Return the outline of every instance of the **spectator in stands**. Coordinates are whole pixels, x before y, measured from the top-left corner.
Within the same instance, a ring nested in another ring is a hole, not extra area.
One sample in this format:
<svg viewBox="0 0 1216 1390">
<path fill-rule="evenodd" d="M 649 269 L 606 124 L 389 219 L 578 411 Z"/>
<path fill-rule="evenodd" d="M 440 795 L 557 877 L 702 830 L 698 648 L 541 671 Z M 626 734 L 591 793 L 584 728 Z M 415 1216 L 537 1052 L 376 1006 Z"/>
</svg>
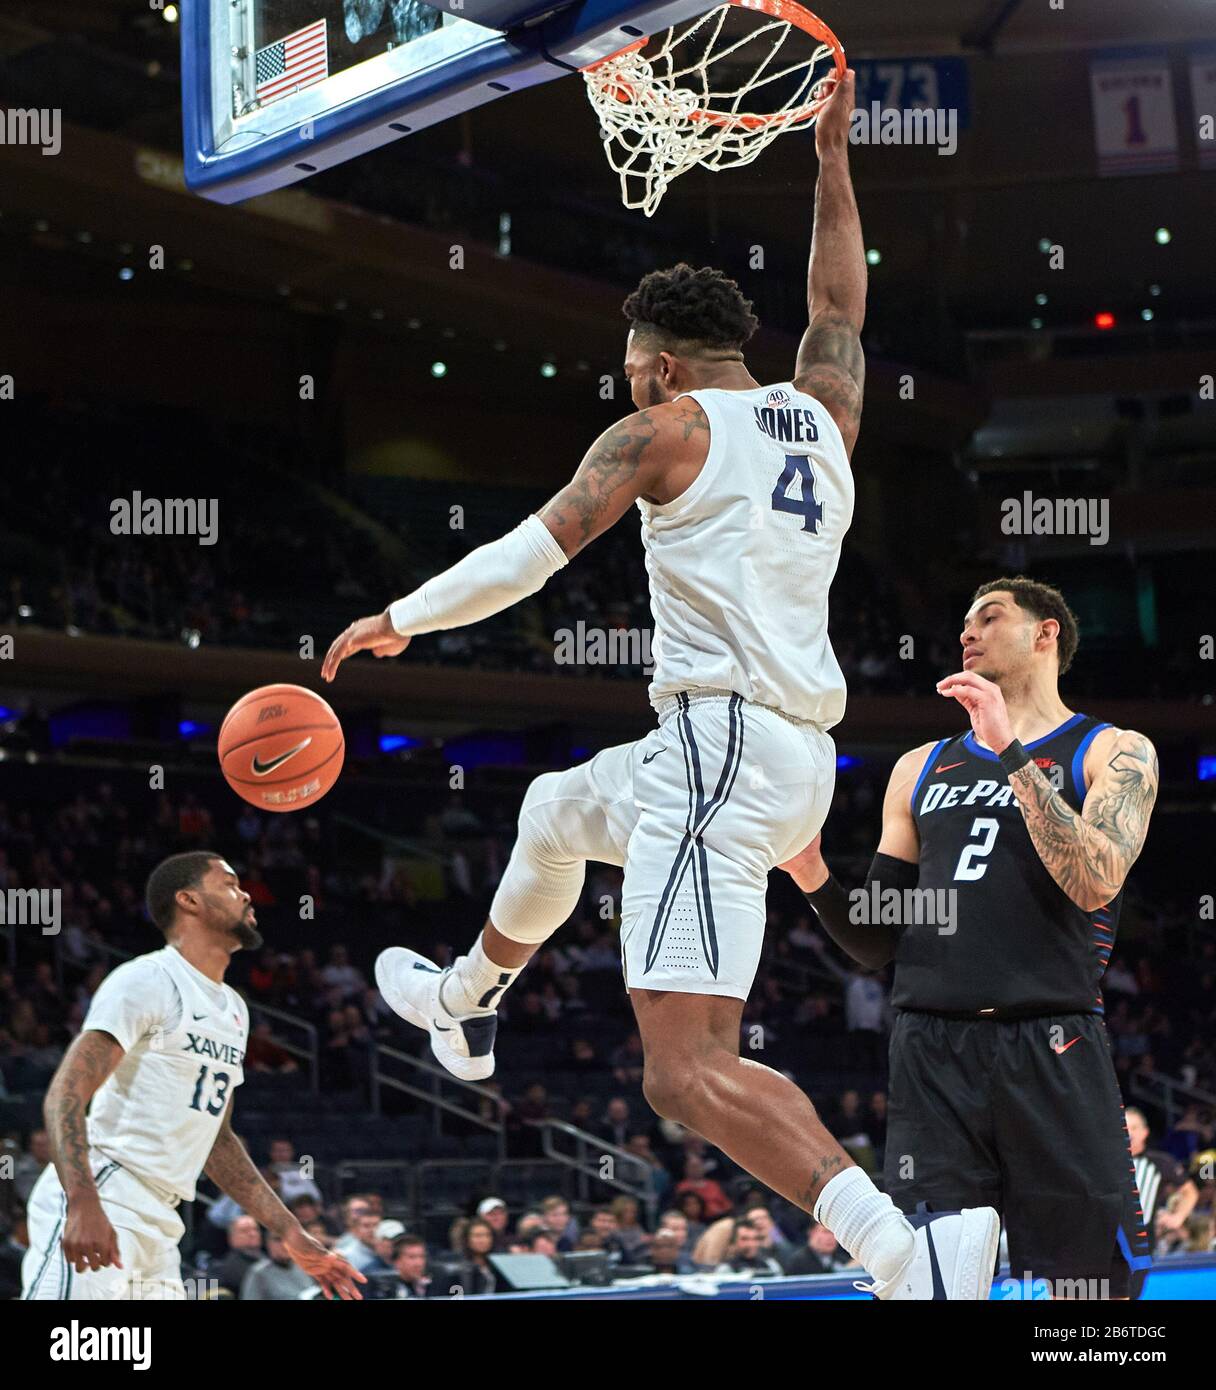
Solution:
<svg viewBox="0 0 1216 1390">
<path fill-rule="evenodd" d="M 686 1221 L 689 1239 L 694 1247 L 701 1239 L 708 1227 L 704 1197 L 699 1192 L 687 1191 L 679 1195 L 676 1206 Z M 721 1219 L 729 1221 L 729 1217 Z"/>
<path fill-rule="evenodd" d="M 178 817 L 178 828 L 182 848 L 186 849 L 205 844 L 210 844 L 214 839 L 212 818 L 210 812 L 199 801 L 193 793 L 187 793 L 183 800 Z"/>
<path fill-rule="evenodd" d="M 564 1253 L 574 1250 L 577 1244 L 579 1229 L 578 1222 L 573 1218 L 568 1202 L 564 1197 L 554 1195 L 544 1198 L 541 1204 L 541 1213 L 546 1228 L 554 1237 L 559 1251 Z"/>
<path fill-rule="evenodd" d="M 643 1133 L 635 1133 L 629 1137 L 626 1147 L 630 1152 L 649 1165 L 652 1189 L 660 1202 L 665 1201 L 672 1186 L 672 1178 L 665 1165 L 652 1149 L 650 1135 Z"/>
<path fill-rule="evenodd" d="M 633 1264 L 643 1258 L 651 1237 L 640 1222 L 640 1212 L 638 1200 L 622 1193 L 612 1200 L 611 1208 L 616 1220 L 616 1232 L 622 1247 L 625 1261 Z"/>
<path fill-rule="evenodd" d="M 850 1088 L 842 1094 L 839 1100 L 833 1130 L 839 1137 L 839 1142 L 864 1170 L 872 1173 L 876 1171 L 877 1165 L 875 1150 L 868 1129 L 868 1117 L 862 1107 L 859 1092 Z"/>
<path fill-rule="evenodd" d="M 515 1239 L 518 1244 L 525 1245 L 534 1233 L 538 1231 L 548 1231 L 544 1216 L 540 1212 L 530 1211 L 522 1214 L 517 1223 Z"/>
<path fill-rule="evenodd" d="M 491 1226 L 482 1218 L 475 1218 L 468 1222 L 463 1234 L 462 1249 L 463 1262 L 454 1283 L 458 1284 L 464 1295 L 492 1294 L 498 1290 L 499 1280 L 489 1261 L 489 1255 L 493 1252 L 494 1232 Z"/>
<path fill-rule="evenodd" d="M 281 1136 L 271 1140 L 269 1147 L 270 1168 L 278 1176 L 278 1191 L 283 1202 L 288 1205 L 300 1196 L 309 1196 L 319 1205 L 323 1196 L 313 1178 L 304 1172 L 304 1163 L 296 1157 L 294 1145 L 290 1139 Z"/>
<path fill-rule="evenodd" d="M 428 1258 L 426 1245 L 422 1237 L 405 1232 L 392 1242 L 392 1264 L 399 1281 L 392 1294 L 393 1299 L 420 1299 L 432 1296 L 432 1281 L 427 1272 Z"/>
<path fill-rule="evenodd" d="M 613 1051 L 611 1059 L 614 1079 L 618 1085 L 641 1085 L 643 1076 L 643 1051 L 640 1036 L 637 1032 L 631 1032 L 623 1044 Z"/>
<path fill-rule="evenodd" d="M 732 1242 L 725 1258 L 716 1268 L 715 1272 L 719 1274 L 733 1274 L 748 1277 L 771 1277 L 781 1275 L 783 1271 L 775 1258 L 762 1250 L 763 1234 L 751 1221 L 741 1220 L 735 1223 Z"/>
<path fill-rule="evenodd" d="M 29 1239 L 25 1204 L 19 1201 L 10 1212 L 7 1231 L 0 1247 L 0 1301 L 11 1301 L 19 1298 L 22 1286 L 21 1271 L 22 1262 L 29 1245 Z"/>
<path fill-rule="evenodd" d="M 504 1200 L 495 1196 L 489 1196 L 480 1201 L 476 1209 L 476 1215 L 489 1225 L 494 1235 L 494 1251 L 499 1252 L 506 1249 L 509 1242 L 509 1210 Z"/>
<path fill-rule="evenodd" d="M 651 1242 L 646 1261 L 646 1266 L 651 1274 L 671 1277 L 694 1272 L 691 1264 L 682 1253 L 678 1233 L 661 1227 L 655 1234 Z"/>
<path fill-rule="evenodd" d="M 1196 1152 L 1189 1163 L 1186 1177 L 1169 1198 L 1164 1211 L 1160 1212 L 1156 1224 L 1159 1239 L 1165 1249 L 1173 1249 L 1181 1245 L 1187 1249 L 1195 1249 L 1193 1241 L 1200 1229 L 1196 1224 L 1216 1212 L 1216 1147 Z"/>
<path fill-rule="evenodd" d="M 775 1221 L 765 1205 L 748 1202 L 744 1207 L 744 1218 L 761 1234 L 760 1246 L 762 1253 L 773 1257 L 780 1261 L 781 1254 L 790 1248 L 790 1242 Z"/>
<path fill-rule="evenodd" d="M 628 1101 L 618 1096 L 609 1100 L 604 1114 L 596 1130 L 597 1134 L 606 1139 L 609 1143 L 622 1148 L 627 1144 L 631 1128 L 631 1119 Z"/>
<path fill-rule="evenodd" d="M 246 1069 L 254 1072 L 288 1074 L 298 1071 L 298 1064 L 292 1055 L 273 1039 L 270 1021 L 263 1019 L 253 1025 L 248 1041 L 244 1062 Z"/>
<path fill-rule="evenodd" d="M 791 1276 L 801 1276 L 834 1273 L 833 1259 L 837 1248 L 836 1240 L 826 1228 L 812 1219 L 808 1227 L 805 1245 L 800 1248 L 787 1251 L 782 1260 L 782 1266 L 785 1273 Z"/>
<path fill-rule="evenodd" d="M 595 1209 L 592 1214 L 588 1230 L 584 1234 L 594 1234 L 599 1242 L 597 1248 L 606 1251 L 615 1263 L 624 1260 L 625 1249 L 618 1232 L 616 1215 L 610 1206 L 603 1206 Z"/>
<path fill-rule="evenodd" d="M 1216 1113 L 1197 1103 L 1188 1105 L 1180 1121 L 1166 1136 L 1164 1148 L 1182 1163 L 1189 1163 L 1194 1153 L 1212 1146 L 1216 1139 Z"/>
<path fill-rule="evenodd" d="M 858 1267 L 845 1250 L 839 1246 L 833 1234 L 819 1223 L 812 1223 L 812 1228 L 808 1235 L 807 1242 L 808 1248 L 815 1252 L 829 1266 L 829 1273 Z"/>
<path fill-rule="evenodd" d="M 243 1214 L 234 1218 L 228 1228 L 228 1252 L 222 1259 L 208 1268 L 208 1277 L 215 1280 L 220 1288 L 231 1292 L 233 1296 L 239 1295 L 245 1275 L 263 1258 L 261 1232 L 257 1222 L 253 1217 Z"/>
<path fill-rule="evenodd" d="M 522 1098 L 514 1104 L 506 1119 L 509 1152 L 514 1157 L 541 1157 L 543 1153 L 542 1135 L 536 1125 L 550 1116 L 548 1095 L 544 1086 L 537 1081 L 527 1087 Z"/>
<path fill-rule="evenodd" d="M 245 846 L 250 847 L 257 844 L 262 834 L 262 824 L 261 819 L 250 804 L 245 804 L 235 826 L 235 830 L 238 837 Z"/>
<path fill-rule="evenodd" d="M 248 980 L 249 991 L 260 999 L 268 1001 L 272 998 L 276 980 L 276 952 L 267 946 L 260 954 L 257 961 L 250 969 Z"/>
<path fill-rule="evenodd" d="M 367 1209 L 355 1219 L 351 1229 L 354 1240 L 349 1253 L 343 1251 L 350 1263 L 362 1273 L 373 1267 L 378 1268 L 385 1263 L 379 1259 L 377 1248 L 377 1232 L 381 1218 L 369 1203 Z"/>
<path fill-rule="evenodd" d="M 512 1031 L 526 1037 L 539 1036 L 546 1036 L 552 1032 L 554 1025 L 552 1019 L 545 1009 L 542 995 L 533 989 L 524 993 L 516 1009 L 510 1016 Z"/>
<path fill-rule="evenodd" d="M 887 1124 L 887 1094 L 880 1090 L 872 1093 L 865 1118 L 867 1132 L 872 1142 L 878 1164 L 881 1168 L 886 1144 Z"/>
<path fill-rule="evenodd" d="M 282 1240 L 272 1233 L 268 1233 L 266 1243 L 266 1256 L 253 1264 L 245 1274 L 239 1289 L 240 1300 L 287 1301 L 297 1299 L 299 1295 L 315 1287 L 314 1281 L 292 1261 Z"/>
<path fill-rule="evenodd" d="M 306 1226 L 319 1221 L 324 1225 L 324 1220 L 321 1202 L 306 1192 L 289 1200 L 285 1198 L 284 1203 L 301 1224 Z"/>
<path fill-rule="evenodd" d="M 552 1259 L 556 1259 L 558 1252 L 557 1243 L 550 1232 L 542 1228 L 532 1230 L 525 1243 L 518 1248 L 518 1253 L 529 1253 L 542 1254 Z"/>
<path fill-rule="evenodd" d="M 30 1192 L 42 1171 L 51 1161 L 49 1138 L 46 1129 L 41 1128 L 30 1131 L 25 1152 L 18 1157 L 14 1164 L 12 1179 L 15 1192 L 22 1204 L 28 1203 Z"/>
<path fill-rule="evenodd" d="M 573 1040 L 570 1047 L 570 1055 L 566 1065 L 569 1070 L 582 1073 L 600 1073 L 603 1069 L 603 1065 L 593 1045 L 588 1039 L 579 1037 Z"/>
<path fill-rule="evenodd" d="M 346 1012 L 343 1008 L 336 1008 L 329 1011 L 326 1017 L 326 1031 L 322 1064 L 323 1075 L 328 1089 L 350 1090 L 355 1087 L 360 1070 L 358 1048 L 352 1036 Z"/>
<path fill-rule="evenodd" d="M 382 1219 L 377 1224 L 374 1234 L 374 1246 L 376 1259 L 364 1268 L 363 1272 L 367 1274 L 378 1273 L 387 1273 L 392 1270 L 393 1248 L 394 1242 L 406 1233 L 406 1229 L 402 1222 L 392 1219 Z"/>
<path fill-rule="evenodd" d="M 343 1000 L 362 994 L 367 990 L 367 984 L 361 972 L 350 963 L 346 947 L 340 944 L 335 944 L 330 948 L 329 961 L 321 972 L 321 981 L 325 988 L 339 990 Z"/>
<path fill-rule="evenodd" d="M 365 1217 L 372 1214 L 372 1208 L 366 1193 L 349 1197 L 342 1203 L 341 1213 L 344 1232 L 336 1242 L 334 1248 L 336 1252 L 350 1261 L 363 1244 L 359 1232 L 361 1228 L 359 1224 Z"/>
<path fill-rule="evenodd" d="M 323 1219 L 319 1216 L 302 1223 L 303 1227 L 307 1233 L 317 1240 L 328 1249 L 332 1249 L 336 1242 L 336 1238 Z"/>
<path fill-rule="evenodd" d="M 684 1194 L 696 1194 L 702 1201 L 702 1219 L 708 1222 L 731 1211 L 732 1203 L 717 1181 L 706 1175 L 706 1159 L 695 1153 L 688 1153 L 684 1163 L 684 1177 L 676 1184 L 675 1194 L 678 1205 L 690 1215 L 690 1220 L 696 1219 L 687 1209 L 683 1201 Z"/>
</svg>

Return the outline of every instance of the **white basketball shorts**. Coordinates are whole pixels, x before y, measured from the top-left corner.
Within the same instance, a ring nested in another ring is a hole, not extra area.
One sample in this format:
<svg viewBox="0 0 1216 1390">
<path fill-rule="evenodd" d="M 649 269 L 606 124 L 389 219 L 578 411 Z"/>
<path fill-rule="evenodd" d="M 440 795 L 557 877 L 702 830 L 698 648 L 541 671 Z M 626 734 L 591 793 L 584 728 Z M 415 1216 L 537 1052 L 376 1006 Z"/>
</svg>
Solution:
<svg viewBox="0 0 1216 1390">
<path fill-rule="evenodd" d="M 68 1205 L 53 1164 L 43 1170 L 30 1195 L 27 1212 L 29 1245 L 22 1262 L 22 1299 L 57 1300 L 180 1300 L 186 1297 L 181 1275 L 178 1244 L 185 1230 L 174 1206 L 117 1163 L 92 1149 L 89 1158 L 104 1212 L 116 1232 L 122 1266 L 77 1274 L 64 1257 L 61 1244 Z"/>
<path fill-rule="evenodd" d="M 691 692 L 664 701 L 657 729 L 639 741 L 603 750 L 591 760 L 554 778 L 545 798 L 546 822 L 563 855 L 625 866 L 620 930 L 626 987 L 748 998 L 762 949 L 768 872 L 801 849 L 819 832 L 829 810 L 835 779 L 835 745 L 819 726 L 793 721 L 733 694 Z"/>
</svg>

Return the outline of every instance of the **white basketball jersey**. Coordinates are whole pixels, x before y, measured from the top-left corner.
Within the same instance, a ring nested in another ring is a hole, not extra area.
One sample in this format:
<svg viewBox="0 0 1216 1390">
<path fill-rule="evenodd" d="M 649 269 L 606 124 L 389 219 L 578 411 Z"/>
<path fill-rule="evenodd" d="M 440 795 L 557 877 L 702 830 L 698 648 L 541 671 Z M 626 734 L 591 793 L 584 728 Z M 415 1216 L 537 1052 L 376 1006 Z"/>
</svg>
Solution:
<svg viewBox="0 0 1216 1390">
<path fill-rule="evenodd" d="M 243 1062 L 248 1034 L 248 1010 L 243 1000 L 227 985 L 215 983 L 192 966 L 174 947 L 167 947 L 120 965 L 100 984 L 82 1027 L 111 1033 L 125 1050 L 122 1060 L 94 1097 L 87 1119 L 90 1146 L 163 1193 L 192 1201 L 196 1183 L 216 1139 L 231 1094 L 243 1079 Z"/>
<path fill-rule="evenodd" d="M 699 476 L 680 497 L 662 506 L 639 500 L 654 623 L 652 701 L 691 687 L 719 687 L 830 729 L 844 716 L 846 685 L 828 637 L 828 595 L 855 503 L 853 477 L 840 432 L 824 406 L 787 383 L 744 391 L 713 389 L 691 391 L 711 426 L 708 456 Z"/>
</svg>

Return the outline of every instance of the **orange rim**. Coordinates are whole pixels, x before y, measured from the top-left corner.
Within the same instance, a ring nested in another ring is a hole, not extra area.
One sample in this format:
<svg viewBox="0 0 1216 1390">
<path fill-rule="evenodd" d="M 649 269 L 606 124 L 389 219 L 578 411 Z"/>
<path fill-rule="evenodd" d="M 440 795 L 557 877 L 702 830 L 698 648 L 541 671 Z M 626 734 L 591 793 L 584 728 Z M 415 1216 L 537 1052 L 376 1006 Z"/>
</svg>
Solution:
<svg viewBox="0 0 1216 1390">
<path fill-rule="evenodd" d="M 836 81 L 842 78 L 846 69 L 845 54 L 841 43 L 826 23 L 796 0 L 728 0 L 733 4 L 745 9 L 756 11 L 800 29 L 831 48 Z M 816 110 L 817 102 L 797 110 L 766 115 L 750 114 L 728 114 L 705 110 L 693 112 L 689 118 L 719 125 L 737 125 L 752 129 L 772 124 L 791 124 L 803 119 Z M 645 36 L 582 70 L 591 73 L 626 54 L 639 50 L 647 44 L 652 36 Z M 632 85 L 619 77 L 609 88 L 610 94 L 623 103 L 629 101 L 633 94 Z"/>
</svg>

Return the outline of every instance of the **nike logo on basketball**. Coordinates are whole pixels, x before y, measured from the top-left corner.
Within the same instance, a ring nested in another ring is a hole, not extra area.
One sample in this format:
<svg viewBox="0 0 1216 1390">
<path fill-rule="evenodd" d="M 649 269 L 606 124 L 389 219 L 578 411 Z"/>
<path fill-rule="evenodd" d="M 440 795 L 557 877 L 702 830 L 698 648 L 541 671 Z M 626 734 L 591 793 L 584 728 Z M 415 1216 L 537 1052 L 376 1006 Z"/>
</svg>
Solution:
<svg viewBox="0 0 1216 1390">
<path fill-rule="evenodd" d="M 654 752 L 644 756 L 642 760 L 643 764 L 647 764 L 664 751 L 667 751 L 665 746 L 658 749 Z"/>
<path fill-rule="evenodd" d="M 310 745 L 312 740 L 310 736 L 294 747 L 275 757 L 263 762 L 260 757 L 255 754 L 252 761 L 251 768 L 255 776 L 264 776 L 275 770 Z"/>
<path fill-rule="evenodd" d="M 941 773 L 963 765 L 963 761 L 948 765 L 940 765 L 934 769 L 935 773 Z"/>
<path fill-rule="evenodd" d="M 1053 1050 L 1059 1055 L 1061 1055 L 1077 1042 L 1081 1040 L 1079 1036 L 1062 1045 L 1053 1045 Z"/>
</svg>

